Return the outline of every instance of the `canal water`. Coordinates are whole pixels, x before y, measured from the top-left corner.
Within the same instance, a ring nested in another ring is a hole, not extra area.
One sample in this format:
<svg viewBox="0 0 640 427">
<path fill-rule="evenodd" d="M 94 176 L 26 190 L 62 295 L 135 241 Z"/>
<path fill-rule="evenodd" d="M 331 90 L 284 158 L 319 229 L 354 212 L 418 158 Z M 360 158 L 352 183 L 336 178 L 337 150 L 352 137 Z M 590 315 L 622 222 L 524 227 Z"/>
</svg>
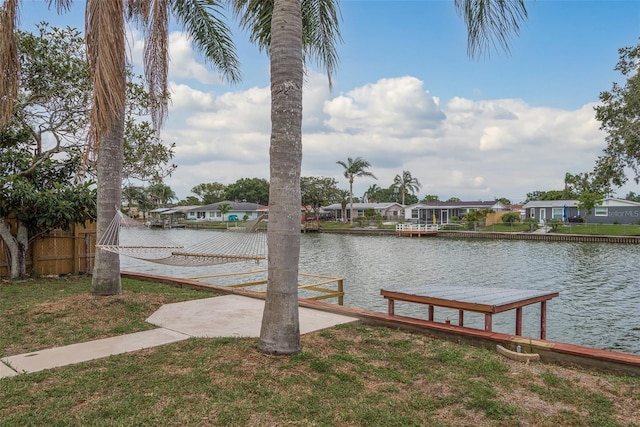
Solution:
<svg viewBox="0 0 640 427">
<path fill-rule="evenodd" d="M 321 233 L 301 234 L 300 272 L 344 277 L 344 305 L 384 312 L 388 309 L 386 301 L 379 293 L 382 288 L 440 285 L 537 289 L 561 294 L 547 303 L 547 339 L 640 355 L 640 281 L 638 263 L 640 246 L 618 244 L 500 240 L 473 240 L 431 237 L 413 238 L 390 236 L 369 236 Z M 267 263 L 237 263 L 206 267 L 176 267 L 152 263 L 121 256 L 121 269 L 177 277 L 188 277 L 263 269 Z M 159 230 L 124 231 L 121 238 L 122 244 L 142 244 L 149 239 L 174 242 L 188 246 L 207 240 L 213 242 L 225 232 L 187 229 Z M 523 336 L 539 338 L 539 303 L 523 308 Z M 494 331 L 514 333 L 515 312 L 496 314 L 493 320 Z M 425 318 L 428 311 L 424 305 L 396 302 L 396 314 Z M 465 312 L 465 326 L 483 328 L 483 315 Z M 454 325 L 457 321 L 457 310 L 436 309 L 436 320 L 450 319 Z M 208 281 L 224 285 L 249 279 L 216 278 Z"/>
</svg>

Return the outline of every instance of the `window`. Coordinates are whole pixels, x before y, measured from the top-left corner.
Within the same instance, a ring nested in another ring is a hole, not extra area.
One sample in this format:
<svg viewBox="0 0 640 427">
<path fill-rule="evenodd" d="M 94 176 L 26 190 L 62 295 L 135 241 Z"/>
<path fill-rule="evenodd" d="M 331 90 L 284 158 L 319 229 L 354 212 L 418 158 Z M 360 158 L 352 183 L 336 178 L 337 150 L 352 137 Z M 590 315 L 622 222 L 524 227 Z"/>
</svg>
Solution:
<svg viewBox="0 0 640 427">
<path fill-rule="evenodd" d="M 197 213 L 197 219 L 204 219 L 205 217 L 205 212 L 199 211 Z"/>
<path fill-rule="evenodd" d="M 552 219 L 562 219 L 564 210 L 564 208 L 552 208 Z"/>
<path fill-rule="evenodd" d="M 608 208 L 606 207 L 595 207 L 595 216 L 608 216 Z"/>
<path fill-rule="evenodd" d="M 418 218 L 418 214 L 419 210 L 417 209 L 412 209 L 411 213 L 411 217 L 412 219 L 416 219 Z"/>
</svg>

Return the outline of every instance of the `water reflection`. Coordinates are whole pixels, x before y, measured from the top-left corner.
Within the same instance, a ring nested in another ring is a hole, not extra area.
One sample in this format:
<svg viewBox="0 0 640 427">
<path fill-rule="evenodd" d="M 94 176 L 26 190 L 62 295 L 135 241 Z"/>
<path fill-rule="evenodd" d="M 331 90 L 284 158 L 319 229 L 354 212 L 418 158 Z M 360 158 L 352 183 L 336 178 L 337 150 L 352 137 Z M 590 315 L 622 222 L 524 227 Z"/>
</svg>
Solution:
<svg viewBox="0 0 640 427">
<path fill-rule="evenodd" d="M 547 339 L 631 353 L 640 354 L 640 289 L 636 264 L 639 248 L 635 246 L 597 243 L 541 242 L 501 240 L 484 241 L 437 238 L 402 238 L 391 236 L 362 236 L 331 234 L 302 234 L 300 271 L 345 277 L 345 305 L 386 312 L 386 301 L 378 294 L 381 288 L 399 286 L 407 287 L 433 284 L 446 285 L 540 289 L 561 294 L 548 302 Z M 265 268 L 265 262 L 258 266 L 243 263 L 193 268 L 164 266 L 122 257 L 122 269 L 180 277 Z M 154 236 L 188 245 L 215 237 L 220 232 L 197 230 L 145 230 Z M 524 307 L 523 336 L 539 337 L 539 305 Z M 494 330 L 513 334 L 514 313 L 503 313 L 494 316 Z M 426 306 L 396 303 L 397 314 L 426 317 Z M 465 325 L 481 327 L 483 323 L 482 315 L 465 314 Z M 435 310 L 437 319 L 458 319 L 455 311 Z M 126 243 L 128 238 L 126 234 L 121 239 Z M 141 238 L 137 235 L 133 240 L 140 242 Z"/>
</svg>

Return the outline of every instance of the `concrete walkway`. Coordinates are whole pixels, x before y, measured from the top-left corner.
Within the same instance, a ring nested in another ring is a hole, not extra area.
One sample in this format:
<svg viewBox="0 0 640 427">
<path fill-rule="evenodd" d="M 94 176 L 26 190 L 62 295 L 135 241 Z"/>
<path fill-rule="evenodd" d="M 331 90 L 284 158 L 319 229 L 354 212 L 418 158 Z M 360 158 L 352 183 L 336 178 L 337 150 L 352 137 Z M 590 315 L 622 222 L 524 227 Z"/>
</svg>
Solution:
<svg viewBox="0 0 640 427">
<path fill-rule="evenodd" d="M 191 337 L 259 337 L 264 306 L 264 300 L 236 295 L 222 296 L 164 305 L 146 320 L 150 323 L 160 327 L 157 329 L 76 344 L 7 357 L 0 359 L 0 378 L 38 371 L 92 360 L 185 340 Z M 351 317 L 308 308 L 300 307 L 299 311 L 301 335 L 307 333 L 345 323 L 357 321 L 357 317 Z"/>
</svg>

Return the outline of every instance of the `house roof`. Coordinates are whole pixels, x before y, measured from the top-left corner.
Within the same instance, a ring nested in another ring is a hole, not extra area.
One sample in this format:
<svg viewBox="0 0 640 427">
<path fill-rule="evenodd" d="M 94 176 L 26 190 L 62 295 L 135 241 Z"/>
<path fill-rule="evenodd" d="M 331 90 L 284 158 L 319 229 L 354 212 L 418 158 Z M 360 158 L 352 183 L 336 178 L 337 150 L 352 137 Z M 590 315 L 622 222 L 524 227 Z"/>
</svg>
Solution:
<svg viewBox="0 0 640 427">
<path fill-rule="evenodd" d="M 439 201 L 437 202 L 433 202 L 419 203 L 408 206 L 407 209 L 422 208 L 428 208 L 464 208 L 487 209 L 493 208 L 494 209 L 507 210 L 508 208 L 499 201 L 471 201 L 449 202 L 443 202 Z"/>
<path fill-rule="evenodd" d="M 531 201 L 527 203 L 522 207 L 526 209 L 531 208 L 544 208 L 548 207 L 555 208 L 560 208 L 565 206 L 568 207 L 578 207 L 578 200 L 549 200 L 547 201 Z"/>
<path fill-rule="evenodd" d="M 220 205 L 226 204 L 230 206 L 230 211 L 257 211 L 264 207 L 262 205 L 255 203 L 242 202 L 223 201 L 207 205 L 198 206 L 188 210 L 191 211 L 218 211 Z"/>
<path fill-rule="evenodd" d="M 355 203 L 351 206 L 348 202 L 347 204 L 347 208 L 357 209 L 361 210 L 362 209 L 388 209 L 394 206 L 403 207 L 400 203 L 392 202 L 390 203 Z M 342 203 L 335 203 L 330 205 L 322 208 L 328 210 L 342 210 Z"/>
<path fill-rule="evenodd" d="M 578 207 L 580 201 L 576 200 L 553 200 L 551 201 L 531 201 L 525 204 L 524 207 L 525 208 L 563 207 L 565 206 L 570 207 Z M 606 198 L 597 206 L 618 207 L 640 207 L 640 203 L 624 199 L 612 198 Z"/>
</svg>

